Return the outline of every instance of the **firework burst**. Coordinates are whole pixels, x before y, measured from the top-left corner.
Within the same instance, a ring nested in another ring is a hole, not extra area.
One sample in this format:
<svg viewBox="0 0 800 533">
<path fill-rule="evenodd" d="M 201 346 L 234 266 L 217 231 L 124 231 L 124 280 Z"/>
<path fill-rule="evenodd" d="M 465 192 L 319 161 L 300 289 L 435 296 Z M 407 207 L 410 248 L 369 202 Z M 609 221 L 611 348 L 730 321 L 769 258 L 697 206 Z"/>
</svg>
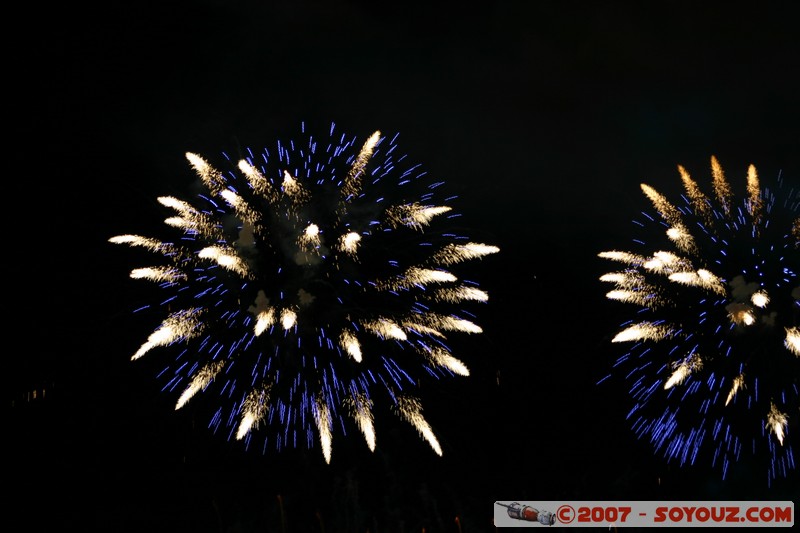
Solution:
<svg viewBox="0 0 800 533">
<path fill-rule="evenodd" d="M 613 367 L 629 381 L 633 407 L 627 415 L 638 437 L 648 439 L 658 453 L 683 465 L 694 463 L 703 453 L 726 475 L 731 464 L 746 456 L 765 459 L 768 484 L 795 468 L 794 447 L 800 434 L 800 359 L 798 321 L 800 250 L 800 201 L 796 190 L 786 188 L 779 176 L 776 189 L 762 188 L 754 165 L 748 168 L 744 198 L 738 201 L 716 157 L 711 159 L 713 197 L 707 196 L 684 168 L 678 167 L 685 191 L 679 204 L 674 204 L 648 184 L 640 187 L 655 209 L 655 214 L 642 213 L 634 251 L 609 251 L 598 254 L 623 266 L 600 279 L 613 285 L 606 297 L 638 306 L 636 318 L 624 324 L 612 341 L 632 346 Z"/>
<path fill-rule="evenodd" d="M 457 216 L 448 204 L 453 198 L 438 198 L 442 183 L 430 181 L 421 167 L 398 155 L 396 140 L 376 132 L 364 141 L 339 133 L 334 125 L 319 139 L 303 131 L 303 141 L 278 142 L 274 150 L 251 152 L 223 173 L 199 155 L 187 152 L 186 157 L 207 191 L 192 204 L 169 196 L 157 199 L 174 214 L 164 221 L 178 234 L 176 240 L 166 241 L 135 235 L 111 237 L 110 242 L 144 248 L 162 257 L 161 264 L 132 270 L 131 277 L 155 282 L 167 293 L 162 305 L 166 317 L 133 356 L 135 360 L 156 348 L 181 344 L 185 347 L 161 372 L 166 391 L 176 395 L 176 410 L 201 393 L 217 398 L 210 426 L 250 445 L 256 434 L 264 436 L 262 449 L 320 445 L 326 462 L 330 462 L 333 437 L 352 426 L 361 432 L 370 450 L 375 449 L 374 406 L 384 396 L 390 409 L 412 425 L 439 455 L 442 451 L 414 392 L 421 378 L 469 374 L 466 365 L 452 354 L 446 339 L 452 333 L 481 333 L 467 307 L 489 297 L 475 282 L 459 278 L 453 269 L 462 263 L 496 253 L 498 248 L 458 235 L 447 222 Z"/>
</svg>

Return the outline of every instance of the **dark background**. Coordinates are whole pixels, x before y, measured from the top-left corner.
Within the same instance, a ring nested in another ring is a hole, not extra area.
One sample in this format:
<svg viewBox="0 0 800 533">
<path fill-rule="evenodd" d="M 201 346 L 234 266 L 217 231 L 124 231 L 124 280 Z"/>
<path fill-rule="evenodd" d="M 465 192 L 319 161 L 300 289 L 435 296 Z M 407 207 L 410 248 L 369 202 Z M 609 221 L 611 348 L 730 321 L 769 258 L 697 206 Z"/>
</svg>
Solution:
<svg viewBox="0 0 800 533">
<path fill-rule="evenodd" d="M 494 501 L 534 500 L 786 500 L 799 495 L 797 473 L 767 490 L 765 475 L 741 465 L 724 482 L 710 466 L 679 468 L 655 455 L 628 430 L 625 391 L 596 385 L 618 354 L 608 341 L 630 309 L 606 301 L 598 276 L 608 268 L 596 253 L 629 243 L 632 216 L 648 206 L 638 186 L 643 180 L 669 196 L 679 191 L 678 163 L 707 185 L 710 155 L 717 155 L 734 187 L 742 184 L 750 162 L 768 179 L 782 172 L 788 183 L 800 184 L 800 18 L 793 2 L 659 2 L 491 1 L 472 6 L 455 2 L 281 1 L 203 0 L 30 6 L 8 20 L 5 48 L 6 321 L 3 372 L 8 409 L 6 483 L 11 494 L 9 522 L 21 531 L 70 529 L 89 531 L 491 531 Z M 409 426 L 389 420 L 378 428 L 378 449 L 371 455 L 359 439 L 335 441 L 332 465 L 325 465 L 318 449 L 266 456 L 247 452 L 205 429 L 205 417 L 173 411 L 174 399 L 158 392 L 150 363 L 129 359 L 153 327 L 130 314 L 147 293 L 126 274 L 146 258 L 107 243 L 109 236 L 160 227 L 164 212 L 154 199 L 165 194 L 190 199 L 194 177 L 183 156 L 187 150 L 210 156 L 245 145 L 258 148 L 297 132 L 300 121 L 325 126 L 333 120 L 344 131 L 364 138 L 376 130 L 400 133 L 400 147 L 459 196 L 459 210 L 473 234 L 502 249 L 480 263 L 480 281 L 491 297 L 478 316 L 484 335 L 454 342 L 456 354 L 471 367 L 472 375 L 425 388 L 425 412 L 443 445 L 444 457 L 436 456 Z"/>
</svg>

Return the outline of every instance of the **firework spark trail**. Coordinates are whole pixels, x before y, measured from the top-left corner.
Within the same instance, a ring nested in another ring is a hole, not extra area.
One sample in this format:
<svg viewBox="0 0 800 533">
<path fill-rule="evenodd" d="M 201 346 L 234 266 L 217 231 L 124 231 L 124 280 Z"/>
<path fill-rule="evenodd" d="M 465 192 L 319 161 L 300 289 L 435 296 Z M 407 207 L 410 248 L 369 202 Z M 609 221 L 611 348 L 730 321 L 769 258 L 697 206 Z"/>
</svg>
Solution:
<svg viewBox="0 0 800 533">
<path fill-rule="evenodd" d="M 191 203 L 167 195 L 157 200 L 174 213 L 163 221 L 177 235 L 169 241 L 129 234 L 112 237 L 109 242 L 145 249 L 162 257 L 162 264 L 133 269 L 130 277 L 154 282 L 168 296 L 162 300 L 167 316 L 132 357 L 136 360 L 154 348 L 184 343 L 188 346 L 158 374 L 166 380 L 165 391 L 178 393 L 177 410 L 200 396 L 215 398 L 210 425 L 215 432 L 225 426 L 229 438 L 241 439 L 249 447 L 256 435 L 263 435 L 263 449 L 320 445 L 325 461 L 330 462 L 334 437 L 351 422 L 359 429 L 371 451 L 375 449 L 374 411 L 380 392 L 386 396 L 389 409 L 416 428 L 438 455 L 442 451 L 414 393 L 421 378 L 470 375 L 466 364 L 454 356 L 446 343 L 450 332 L 473 334 L 482 333 L 467 305 L 488 300 L 488 294 L 456 271 L 464 263 L 497 253 L 499 248 L 456 234 L 447 223 L 455 214 L 448 198 L 439 198 L 441 183 L 431 182 L 419 165 L 411 165 L 398 153 L 396 140 L 375 132 L 362 143 L 331 126 L 325 137 L 305 134 L 301 141 L 278 142 L 275 150 L 251 151 L 224 172 L 199 155 L 187 152 L 186 158 L 207 191 Z"/>
<path fill-rule="evenodd" d="M 731 465 L 743 459 L 746 451 L 765 463 L 767 484 L 796 468 L 794 454 L 800 432 L 800 352 L 798 346 L 800 239 L 797 228 L 800 220 L 800 195 L 778 178 L 776 189 L 762 188 L 754 165 L 748 166 L 744 199 L 737 203 L 736 195 L 716 157 L 711 158 L 713 202 L 682 166 L 677 166 L 686 192 L 681 204 L 674 204 L 648 184 L 640 186 L 656 211 L 637 224 L 644 232 L 635 241 L 641 250 L 600 252 L 599 257 L 623 264 L 622 269 L 601 276 L 600 281 L 614 285 L 607 298 L 639 306 L 636 320 L 625 323 L 611 342 L 629 344 L 631 348 L 614 366 L 631 384 L 629 392 L 635 403 L 628 417 L 638 436 L 649 440 L 667 459 L 693 463 L 703 454 L 726 475 Z"/>
</svg>

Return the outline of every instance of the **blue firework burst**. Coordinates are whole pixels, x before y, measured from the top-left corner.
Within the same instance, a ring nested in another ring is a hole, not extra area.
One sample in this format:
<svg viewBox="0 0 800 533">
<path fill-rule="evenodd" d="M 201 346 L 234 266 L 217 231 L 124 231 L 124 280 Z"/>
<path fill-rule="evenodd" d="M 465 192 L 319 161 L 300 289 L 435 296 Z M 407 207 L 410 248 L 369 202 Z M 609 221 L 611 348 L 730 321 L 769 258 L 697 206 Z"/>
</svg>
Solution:
<svg viewBox="0 0 800 533">
<path fill-rule="evenodd" d="M 353 425 L 360 430 L 371 450 L 376 444 L 373 415 L 375 402 L 383 401 L 402 418 L 412 424 L 439 455 L 442 451 L 414 392 L 420 378 L 468 375 L 467 366 L 452 354 L 447 342 L 450 333 L 481 333 L 468 308 L 489 298 L 477 283 L 455 275 L 459 264 L 497 252 L 497 247 L 473 241 L 451 229 L 454 212 L 439 182 L 430 180 L 421 166 L 398 153 L 397 136 L 390 138 L 376 132 L 365 140 L 339 132 L 333 123 L 319 138 L 303 129 L 300 141 L 278 142 L 274 148 L 248 153 L 238 162 L 224 156 L 228 170 L 221 171 L 198 154 L 185 154 L 206 190 L 191 203 L 170 196 L 158 200 L 174 214 L 165 220 L 176 236 L 167 241 L 133 234 L 113 237 L 110 242 L 148 249 L 162 259 L 156 265 L 133 269 L 131 277 L 156 282 L 166 295 L 161 302 L 163 320 L 132 358 L 136 359 L 158 347 L 184 346 L 159 374 L 179 409 L 201 392 L 216 406 L 209 426 L 249 445 L 259 435 L 262 449 L 320 445 L 326 461 L 330 461 L 333 436 Z"/>
<path fill-rule="evenodd" d="M 713 196 L 707 196 L 684 168 L 678 167 L 685 191 L 676 205 L 647 184 L 641 184 L 656 213 L 643 212 L 636 224 L 639 230 L 632 251 L 604 251 L 599 256 L 624 265 L 600 278 L 614 286 L 606 297 L 635 305 L 639 309 L 634 318 L 624 324 L 612 341 L 631 345 L 614 366 L 614 371 L 627 379 L 633 404 L 628 417 L 638 437 L 650 440 L 656 451 L 684 466 L 705 455 L 726 476 L 731 464 L 747 457 L 765 464 L 768 484 L 795 469 L 794 448 L 800 435 L 800 333 L 798 327 L 800 288 L 800 198 L 779 176 L 775 189 L 762 188 L 754 165 L 748 168 L 744 198 L 739 201 L 716 158 L 711 158 Z"/>
</svg>

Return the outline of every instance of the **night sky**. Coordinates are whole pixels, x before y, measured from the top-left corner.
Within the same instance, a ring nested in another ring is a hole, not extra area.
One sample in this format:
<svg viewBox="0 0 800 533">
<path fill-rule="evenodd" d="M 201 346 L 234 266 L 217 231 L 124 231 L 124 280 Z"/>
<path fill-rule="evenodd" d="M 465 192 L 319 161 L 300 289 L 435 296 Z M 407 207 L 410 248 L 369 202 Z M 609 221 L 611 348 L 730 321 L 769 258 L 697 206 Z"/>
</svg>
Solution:
<svg viewBox="0 0 800 533">
<path fill-rule="evenodd" d="M 650 207 L 638 184 L 645 181 L 669 196 L 680 193 L 679 163 L 703 185 L 710 183 L 709 157 L 716 155 L 733 185 L 741 185 L 751 162 L 765 180 L 782 174 L 787 183 L 800 186 L 800 14 L 792 2 L 660 2 L 492 1 L 468 8 L 459 1 L 407 6 L 404 2 L 201 0 L 27 7 L 11 21 L 20 36 L 6 44 L 6 273 L 5 383 L 11 517 L 30 524 L 19 531 L 43 530 L 213 532 L 276 531 L 490 531 L 494 501 L 557 500 L 787 500 L 800 495 L 798 472 L 767 490 L 765 475 L 743 463 L 725 479 L 707 464 L 683 468 L 668 463 L 634 436 L 625 419 L 629 403 L 624 389 L 596 384 L 620 353 L 609 341 L 631 309 L 606 300 L 598 276 L 610 268 L 597 252 L 628 245 L 635 214 Z M 378 449 L 370 454 L 359 436 L 334 441 L 333 461 L 326 466 L 318 448 L 263 456 L 206 429 L 207 415 L 199 410 L 173 411 L 175 398 L 159 391 L 157 350 L 136 362 L 129 358 L 152 330 L 153 321 L 131 314 L 154 290 L 127 277 L 152 257 L 107 243 L 120 232 L 160 235 L 165 211 L 155 199 L 168 194 L 191 201 L 196 179 L 183 154 L 189 150 L 212 157 L 294 136 L 302 122 L 323 129 L 330 123 L 362 140 L 376 130 L 399 134 L 398 146 L 457 196 L 461 223 L 472 236 L 501 248 L 474 267 L 490 301 L 476 310 L 484 335 L 453 340 L 454 353 L 471 367 L 471 377 L 423 383 L 423 405 L 445 453 L 438 458 L 409 425 L 393 418 L 378 421 Z"/>
</svg>

